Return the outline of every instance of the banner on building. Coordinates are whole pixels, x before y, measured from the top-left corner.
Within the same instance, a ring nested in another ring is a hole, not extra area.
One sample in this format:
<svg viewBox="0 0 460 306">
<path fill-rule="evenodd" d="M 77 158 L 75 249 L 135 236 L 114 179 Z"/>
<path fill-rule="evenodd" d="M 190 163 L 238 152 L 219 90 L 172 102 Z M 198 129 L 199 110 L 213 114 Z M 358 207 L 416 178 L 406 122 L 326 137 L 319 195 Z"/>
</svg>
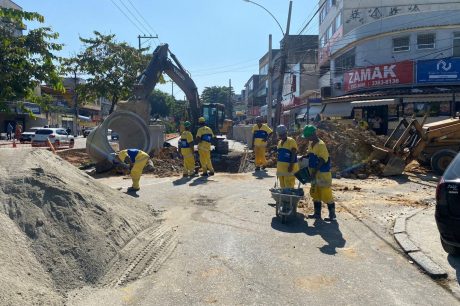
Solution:
<svg viewBox="0 0 460 306">
<path fill-rule="evenodd" d="M 365 89 L 377 87 L 394 86 L 404 84 L 413 84 L 413 69 L 414 65 L 412 61 L 404 61 L 395 63 L 357 68 L 347 72 L 344 75 L 344 82 L 343 87 L 346 92 L 361 89 Z"/>
<path fill-rule="evenodd" d="M 443 83 L 458 82 L 460 79 L 460 58 L 443 58 L 445 59 L 422 60 L 417 62 L 417 67 L 416 71 L 417 79 L 417 83 Z"/>
</svg>

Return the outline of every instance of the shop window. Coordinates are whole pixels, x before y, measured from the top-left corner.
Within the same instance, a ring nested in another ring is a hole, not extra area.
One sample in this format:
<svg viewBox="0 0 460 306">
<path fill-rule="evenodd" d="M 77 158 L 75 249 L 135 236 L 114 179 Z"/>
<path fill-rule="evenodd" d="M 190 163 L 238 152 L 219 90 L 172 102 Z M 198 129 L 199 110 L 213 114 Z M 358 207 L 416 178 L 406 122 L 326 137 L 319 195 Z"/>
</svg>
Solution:
<svg viewBox="0 0 460 306">
<path fill-rule="evenodd" d="M 449 102 L 441 102 L 440 104 L 439 115 L 442 116 L 450 116 L 451 112 L 451 103 Z"/>
<path fill-rule="evenodd" d="M 456 57 L 460 57 L 460 32 L 454 32 L 453 43 L 453 56 Z"/>
<path fill-rule="evenodd" d="M 393 38 L 393 52 L 400 52 L 409 51 L 410 49 L 410 37 L 408 36 L 403 36 L 405 37 L 401 37 Z"/>
<path fill-rule="evenodd" d="M 388 120 L 390 121 L 394 119 L 398 119 L 398 105 L 388 105 Z"/>
<path fill-rule="evenodd" d="M 414 103 L 408 103 L 404 105 L 404 116 L 412 116 L 414 112 Z"/>
<path fill-rule="evenodd" d="M 345 71 L 355 67 L 355 49 L 353 49 L 349 51 L 340 56 L 335 60 L 336 72 L 339 74 L 345 72 Z"/>
<path fill-rule="evenodd" d="M 421 34 L 417 35 L 417 49 L 434 49 L 435 47 L 435 39 L 436 37 L 434 33 L 429 33 L 431 34 Z"/>
</svg>

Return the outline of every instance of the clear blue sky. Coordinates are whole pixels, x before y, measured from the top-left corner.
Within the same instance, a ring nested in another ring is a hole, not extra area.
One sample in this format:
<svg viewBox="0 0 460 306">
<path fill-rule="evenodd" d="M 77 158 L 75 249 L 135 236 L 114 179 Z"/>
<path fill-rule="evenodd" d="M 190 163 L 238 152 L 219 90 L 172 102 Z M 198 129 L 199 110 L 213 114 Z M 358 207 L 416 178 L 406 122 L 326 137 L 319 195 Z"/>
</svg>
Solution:
<svg viewBox="0 0 460 306">
<path fill-rule="evenodd" d="M 151 45 L 151 52 L 158 43 L 168 43 L 172 51 L 191 74 L 200 92 L 207 86 L 227 86 L 230 78 L 236 94 L 240 92 L 250 76 L 258 73 L 258 61 L 268 50 L 268 34 L 273 34 L 273 47 L 278 48 L 282 35 L 278 26 L 269 14 L 256 5 L 240 0 L 114 0 L 13 0 L 25 10 L 38 12 L 45 17 L 45 26 L 49 26 L 61 35 L 58 41 L 65 45 L 61 55 L 69 56 L 82 50 L 79 37 L 91 37 L 94 30 L 107 34 L 112 33 L 116 35 L 118 41 L 127 41 L 130 45 L 138 47 L 138 34 L 157 34 L 160 38 L 146 42 L 144 46 Z M 290 34 L 298 34 L 303 25 L 317 7 L 318 0 L 294 0 Z M 254 0 L 268 9 L 276 18 L 285 31 L 289 4 L 289 0 Z M 318 25 L 316 19 L 304 34 L 316 34 Z M 185 95 L 174 85 L 175 97 L 181 100 Z M 171 85 L 158 87 L 164 91 L 171 92 Z M 116 5 L 128 15 L 138 28 L 118 9 Z M 133 6 L 140 12 L 145 21 L 137 13 Z M 35 28 L 36 24 L 31 24 L 28 28 Z M 136 16 L 131 16 L 127 8 Z"/>
</svg>

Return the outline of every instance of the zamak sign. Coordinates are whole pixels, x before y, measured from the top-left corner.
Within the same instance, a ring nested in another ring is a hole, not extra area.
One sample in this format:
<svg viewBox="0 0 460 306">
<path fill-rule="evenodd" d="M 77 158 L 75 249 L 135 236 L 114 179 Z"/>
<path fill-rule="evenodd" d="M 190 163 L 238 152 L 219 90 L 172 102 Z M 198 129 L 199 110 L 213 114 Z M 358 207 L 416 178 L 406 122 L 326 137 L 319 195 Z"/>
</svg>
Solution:
<svg viewBox="0 0 460 306">
<path fill-rule="evenodd" d="M 424 60 L 417 62 L 417 83 L 443 83 L 458 82 L 460 79 L 460 58 L 446 58 L 442 59 Z"/>
</svg>

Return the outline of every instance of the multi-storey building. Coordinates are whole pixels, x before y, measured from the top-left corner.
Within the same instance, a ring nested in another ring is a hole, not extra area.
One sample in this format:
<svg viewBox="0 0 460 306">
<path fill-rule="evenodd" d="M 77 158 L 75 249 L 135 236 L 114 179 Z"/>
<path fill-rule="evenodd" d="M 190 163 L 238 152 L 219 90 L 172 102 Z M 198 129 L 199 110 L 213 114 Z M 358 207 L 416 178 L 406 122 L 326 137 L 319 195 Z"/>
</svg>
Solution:
<svg viewBox="0 0 460 306">
<path fill-rule="evenodd" d="M 319 26 L 320 48 L 318 59 L 320 67 L 320 85 L 322 97 L 328 99 L 323 114 L 328 117 L 346 117 L 367 120 L 378 115 L 385 123 L 382 132 L 387 130 L 389 121 L 395 120 L 403 116 L 429 114 L 432 118 L 451 115 L 460 109 L 460 96 L 455 92 L 460 92 L 460 57 L 460 27 L 460 2 L 456 0 L 410 0 L 406 1 L 388 0 L 320 0 Z"/>
</svg>

